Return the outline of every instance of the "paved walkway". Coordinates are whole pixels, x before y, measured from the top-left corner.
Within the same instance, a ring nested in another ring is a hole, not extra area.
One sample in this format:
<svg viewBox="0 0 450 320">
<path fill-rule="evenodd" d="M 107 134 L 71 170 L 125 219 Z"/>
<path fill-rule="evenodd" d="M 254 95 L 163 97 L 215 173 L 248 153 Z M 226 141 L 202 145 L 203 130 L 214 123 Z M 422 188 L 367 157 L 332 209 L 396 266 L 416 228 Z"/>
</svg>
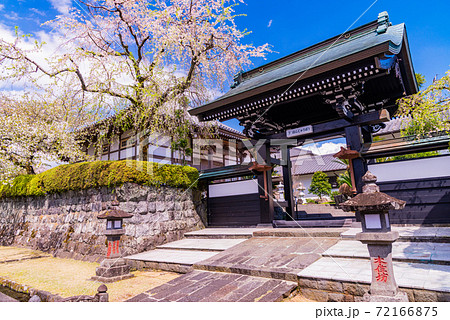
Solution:
<svg viewBox="0 0 450 320">
<path fill-rule="evenodd" d="M 309 238 L 287 237 L 280 238 L 274 237 L 256 237 L 250 239 L 227 250 L 203 261 L 195 264 L 193 268 L 205 270 L 245 274 L 264 277 L 282 279 L 293 281 L 297 281 L 297 273 L 312 263 L 320 258 L 322 253 L 332 246 L 337 243 L 338 239 L 334 238 Z"/>
<path fill-rule="evenodd" d="M 160 302 L 164 301 L 193 302 L 255 302 L 280 301 L 288 295 L 293 290 L 297 287 L 297 282 L 292 282 L 244 275 L 213 272 L 195 270 L 165 284 L 134 297 L 127 302 Z"/>
<path fill-rule="evenodd" d="M 279 301 L 290 294 L 297 286 L 297 273 L 310 264 L 320 258 L 323 252 L 338 242 L 339 238 L 271 237 L 256 237 L 249 239 L 241 239 L 235 237 L 251 234 L 262 229 L 245 229 L 219 230 L 215 229 L 207 232 L 195 232 L 194 236 L 159 247 L 159 249 L 129 257 L 126 259 L 142 259 L 161 260 L 161 267 L 170 262 L 174 263 L 180 261 L 193 263 L 193 270 L 170 282 L 133 298 L 128 301 Z M 202 261 L 192 262 L 196 259 L 201 259 L 201 254 L 211 255 Z M 214 251 L 198 251 L 199 247 L 206 250 L 223 250 L 222 252 Z M 193 259 L 188 261 L 186 254 L 191 254 Z M 232 238 L 222 238 L 227 236 Z"/>
<path fill-rule="evenodd" d="M 309 291 L 316 295 L 321 295 L 317 301 L 346 301 L 347 297 L 360 296 L 366 291 L 371 280 L 371 272 L 366 245 L 354 240 L 356 233 L 360 232 L 361 228 L 341 229 L 343 228 L 291 229 L 286 230 L 269 228 L 257 229 L 207 229 L 191 233 L 183 240 L 162 246 L 158 249 L 135 256 L 152 256 L 153 261 L 160 254 L 162 259 L 175 262 L 189 259 L 190 267 L 186 274 L 166 284 L 135 297 L 129 301 L 278 301 L 293 291 L 299 282 L 302 294 Z M 394 271 L 399 287 L 414 290 L 413 294 L 416 301 L 450 301 L 450 228 L 429 228 L 407 227 L 393 229 L 399 231 L 401 239 L 393 245 Z M 349 283 L 357 286 L 359 291 L 352 291 Z M 425 294 L 435 298 L 423 298 Z M 342 300 L 334 300 L 338 295 Z"/>
</svg>

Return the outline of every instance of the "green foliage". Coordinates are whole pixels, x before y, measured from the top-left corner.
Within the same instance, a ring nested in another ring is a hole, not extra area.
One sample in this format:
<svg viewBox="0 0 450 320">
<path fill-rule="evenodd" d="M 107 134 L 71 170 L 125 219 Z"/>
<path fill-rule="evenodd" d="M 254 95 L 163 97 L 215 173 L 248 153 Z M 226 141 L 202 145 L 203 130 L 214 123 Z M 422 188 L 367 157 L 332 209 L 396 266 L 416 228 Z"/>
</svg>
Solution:
<svg viewBox="0 0 450 320">
<path fill-rule="evenodd" d="M 424 85 L 426 81 L 425 76 L 419 73 L 415 73 L 416 81 L 418 85 L 419 89 L 421 89 L 423 85 Z"/>
<path fill-rule="evenodd" d="M 334 191 L 331 193 L 331 197 L 334 198 L 334 196 L 339 196 L 340 195 L 339 191 Z"/>
<path fill-rule="evenodd" d="M 27 186 L 30 181 L 31 180 L 36 176 L 34 175 L 22 175 L 17 177 L 12 181 L 10 182 L 5 181 L 1 182 L 0 183 L 0 197 L 4 197 L 23 196 L 27 195 Z"/>
<path fill-rule="evenodd" d="M 336 159 L 332 161 L 342 164 L 346 166 L 347 168 L 347 170 L 343 173 L 338 176 L 337 181 L 338 185 L 340 186 L 344 183 L 348 184 L 350 187 L 351 189 L 352 187 L 352 183 L 350 175 L 348 168 L 349 168 L 349 160 L 347 159 Z"/>
<path fill-rule="evenodd" d="M 321 199 L 324 195 L 328 195 L 332 192 L 331 191 L 332 188 L 328 177 L 325 173 L 321 171 L 316 171 L 313 175 L 310 187 L 308 191 L 320 197 Z"/>
<path fill-rule="evenodd" d="M 410 117 L 411 119 L 406 127 L 402 131 L 402 136 L 414 136 L 418 138 L 428 137 L 437 132 L 447 134 L 450 130 L 450 69 L 444 77 L 432 83 L 430 86 L 416 94 L 403 98 L 398 101 L 399 108 L 396 115 Z"/>
<path fill-rule="evenodd" d="M 35 196 L 72 190 L 78 190 L 102 187 L 110 187 L 119 186 L 127 182 L 151 186 L 160 186 L 164 185 L 173 187 L 184 188 L 197 187 L 198 171 L 194 168 L 186 166 L 170 165 L 166 164 L 162 165 L 150 162 L 125 160 L 126 161 L 104 161 L 86 162 L 59 166 L 36 175 L 17 176 L 10 185 L 5 181 L 0 187 L 0 198 L 6 197 L 25 196 Z"/>
<path fill-rule="evenodd" d="M 376 159 L 376 161 L 377 163 L 394 161 L 399 160 L 412 159 L 429 157 L 436 156 L 440 154 L 438 151 L 432 151 L 428 152 L 415 153 L 411 154 L 401 155 L 391 157 L 381 158 Z"/>
</svg>

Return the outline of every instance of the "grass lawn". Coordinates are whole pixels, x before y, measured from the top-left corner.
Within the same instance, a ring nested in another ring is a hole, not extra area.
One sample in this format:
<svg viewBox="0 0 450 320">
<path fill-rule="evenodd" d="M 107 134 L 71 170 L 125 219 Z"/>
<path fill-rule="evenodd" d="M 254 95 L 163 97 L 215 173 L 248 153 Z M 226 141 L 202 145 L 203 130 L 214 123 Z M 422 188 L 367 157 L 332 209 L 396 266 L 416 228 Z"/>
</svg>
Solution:
<svg viewBox="0 0 450 320">
<path fill-rule="evenodd" d="M 43 252 L 30 249 L 26 248 L 8 247 L 4 247 L 0 246 L 0 263 L 7 262 L 13 260 L 18 260 L 27 259 L 46 256 L 52 256 L 49 254 L 47 254 Z"/>
<path fill-rule="evenodd" d="M 65 297 L 84 294 L 89 295 L 95 294 L 100 283 L 88 279 L 95 275 L 95 268 L 100 264 L 69 259 L 62 259 L 49 256 L 42 257 L 42 258 L 0 263 L 0 276 L 37 289 L 44 290 Z M 145 291 L 165 283 L 179 276 L 179 274 L 162 271 L 134 271 L 135 277 L 117 282 L 113 283 L 107 284 L 110 301 L 123 301 Z M 31 255 L 30 249 L 10 247 L 0 247 L 0 261 L 12 260 L 12 257 L 22 256 L 26 254 Z"/>
</svg>

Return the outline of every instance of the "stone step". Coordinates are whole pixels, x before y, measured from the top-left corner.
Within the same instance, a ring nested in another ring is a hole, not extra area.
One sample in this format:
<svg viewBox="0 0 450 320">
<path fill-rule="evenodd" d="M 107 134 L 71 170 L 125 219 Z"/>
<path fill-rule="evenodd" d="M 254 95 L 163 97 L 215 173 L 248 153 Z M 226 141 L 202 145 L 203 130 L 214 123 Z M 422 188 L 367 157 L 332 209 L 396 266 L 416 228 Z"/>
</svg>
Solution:
<svg viewBox="0 0 450 320">
<path fill-rule="evenodd" d="M 232 247 L 246 240 L 247 239 L 220 239 L 188 238 L 168 243 L 157 247 L 157 249 L 172 250 L 185 250 L 208 251 L 213 251 L 220 252 Z"/>
<path fill-rule="evenodd" d="M 395 242 L 393 245 L 392 257 L 394 261 L 421 263 L 428 263 L 435 264 L 450 265 L 450 244 L 446 243 L 411 242 Z M 327 256 L 343 258 L 356 258 L 369 259 L 369 254 L 366 245 L 358 241 L 347 240 L 338 242 L 338 243 L 324 252 L 322 256 Z"/>
<path fill-rule="evenodd" d="M 189 232 L 184 234 L 185 238 L 202 239 L 248 239 L 252 237 L 254 232 L 266 229 L 264 228 L 208 228 L 200 230 Z"/>
<path fill-rule="evenodd" d="M 182 250 L 160 249 L 156 249 L 125 257 L 132 268 L 133 267 L 139 269 L 149 268 L 184 273 L 188 272 L 192 270 L 192 265 L 216 255 L 219 252 L 213 252 L 193 250 Z"/>
<path fill-rule="evenodd" d="M 297 228 L 301 227 L 306 228 L 319 228 L 335 227 L 333 228 L 340 227 L 351 227 L 354 220 L 350 218 L 348 219 L 338 219 L 326 220 L 322 219 L 318 220 L 297 220 L 293 221 L 279 220 L 274 220 L 273 223 L 275 228 Z"/>
<path fill-rule="evenodd" d="M 329 257 L 323 257 L 310 265 L 298 273 L 299 281 L 302 286 L 302 279 L 311 279 L 324 281 L 328 280 L 336 282 L 348 282 L 360 284 L 370 284 L 372 278 L 370 261 L 367 259 L 343 258 Z M 413 289 L 418 289 L 450 293 L 450 265 L 443 265 L 416 263 L 394 261 L 394 273 L 396 281 L 400 288 Z"/>
<path fill-rule="evenodd" d="M 323 228 L 305 228 L 300 227 L 296 228 L 277 228 L 261 230 L 254 233 L 254 237 L 287 237 L 310 238 L 324 238 L 322 237 L 331 238 L 339 238 L 342 233 L 348 230 L 347 228 L 335 228 L 331 227 Z"/>
<path fill-rule="evenodd" d="M 399 227 L 393 226 L 391 230 L 399 232 L 399 238 L 397 242 L 407 241 L 405 242 L 429 242 L 446 243 L 450 243 L 450 228 L 446 227 Z M 355 239 L 357 233 L 361 232 L 361 228 L 355 227 L 357 228 L 351 228 L 341 234 L 341 239 Z"/>
<path fill-rule="evenodd" d="M 221 272 L 212 272 L 196 270 L 181 276 L 167 283 L 131 298 L 126 302 L 158 302 L 162 301 L 197 302 L 271 302 L 280 301 L 287 296 L 297 287 L 297 283 L 288 281 L 271 279 L 235 274 L 229 274 Z"/>
</svg>

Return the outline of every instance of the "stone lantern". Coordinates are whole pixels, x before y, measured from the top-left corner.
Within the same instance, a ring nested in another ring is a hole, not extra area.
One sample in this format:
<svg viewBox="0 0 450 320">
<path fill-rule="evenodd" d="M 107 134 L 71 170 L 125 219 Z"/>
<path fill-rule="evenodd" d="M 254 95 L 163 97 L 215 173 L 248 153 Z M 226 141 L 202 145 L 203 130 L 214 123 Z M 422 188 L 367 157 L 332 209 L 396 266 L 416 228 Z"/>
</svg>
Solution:
<svg viewBox="0 0 450 320">
<path fill-rule="evenodd" d="M 376 302 L 385 301 L 390 301 L 407 302 L 408 300 L 406 293 L 400 292 L 394 276 L 392 258 L 392 243 L 396 241 L 399 236 L 397 231 L 392 231 L 390 225 L 389 210 L 396 210 L 404 208 L 406 202 L 392 197 L 379 191 L 379 187 L 375 183 L 377 179 L 371 172 L 367 171 L 362 178 L 364 185 L 361 193 L 341 204 L 344 211 L 359 211 L 361 215 L 362 228 L 362 232 L 356 235 L 356 239 L 367 245 L 370 257 L 372 273 L 372 280 L 370 288 L 370 293 L 364 296 L 364 300 Z"/>
<path fill-rule="evenodd" d="M 96 276 L 91 279 L 104 282 L 113 282 L 132 277 L 134 276 L 130 272 L 130 266 L 128 266 L 124 259 L 121 258 L 120 249 L 120 237 L 124 234 L 123 219 L 132 217 L 133 215 L 120 210 L 112 209 L 106 211 L 98 216 L 97 219 L 106 219 L 106 229 L 105 234 L 107 238 L 108 247 L 106 257 L 102 262 L 100 266 L 96 268 Z"/>
<path fill-rule="evenodd" d="M 304 183 L 300 182 L 297 188 L 296 188 L 298 192 L 298 197 L 300 201 L 300 203 L 303 203 L 303 199 L 305 195 L 304 191 L 306 190 L 306 189 L 303 184 Z"/>
</svg>

